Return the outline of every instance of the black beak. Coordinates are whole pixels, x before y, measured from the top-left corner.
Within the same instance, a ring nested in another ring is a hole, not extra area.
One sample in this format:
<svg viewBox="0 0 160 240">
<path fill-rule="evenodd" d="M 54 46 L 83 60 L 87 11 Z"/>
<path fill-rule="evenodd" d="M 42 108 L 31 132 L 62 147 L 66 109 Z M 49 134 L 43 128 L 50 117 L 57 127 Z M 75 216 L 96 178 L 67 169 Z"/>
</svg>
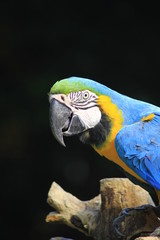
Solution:
<svg viewBox="0 0 160 240">
<path fill-rule="evenodd" d="M 51 129 L 54 136 L 58 142 L 64 146 L 65 146 L 63 136 L 70 136 L 78 134 L 86 130 L 86 128 L 84 124 L 81 120 L 78 115 L 74 114 L 73 113 L 71 109 L 57 100 L 53 98 L 50 103 L 50 119 Z"/>
</svg>

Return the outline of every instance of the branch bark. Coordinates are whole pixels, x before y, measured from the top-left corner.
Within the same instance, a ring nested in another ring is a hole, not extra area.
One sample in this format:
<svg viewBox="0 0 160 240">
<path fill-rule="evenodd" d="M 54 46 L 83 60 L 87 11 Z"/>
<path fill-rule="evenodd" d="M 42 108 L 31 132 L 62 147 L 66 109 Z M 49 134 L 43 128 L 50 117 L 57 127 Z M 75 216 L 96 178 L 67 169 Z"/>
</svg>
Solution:
<svg viewBox="0 0 160 240">
<path fill-rule="evenodd" d="M 82 201 L 77 198 L 71 194 L 63 190 L 57 183 L 53 182 L 49 191 L 47 200 L 48 204 L 56 210 L 56 211 L 49 213 L 46 218 L 46 222 L 54 222 L 63 223 L 84 233 L 85 235 L 90 236 L 97 240 L 104 240 L 111 239 L 113 240 L 119 238 L 128 240 L 140 233 L 149 232 L 153 232 L 159 225 L 160 227 L 160 222 L 155 213 L 152 206 L 154 206 L 152 199 L 146 191 L 138 186 L 131 183 L 128 179 L 124 178 L 111 178 L 109 179 L 104 179 L 100 181 L 100 195 L 88 201 Z M 138 206 L 144 205 L 145 204 L 152 205 L 145 210 L 141 209 L 140 211 L 134 210 L 130 211 L 128 215 L 123 215 L 118 219 L 117 224 L 117 234 L 113 226 L 114 219 L 118 217 L 121 212 L 126 208 L 134 208 Z M 119 231 L 123 234 L 118 234 Z"/>
</svg>

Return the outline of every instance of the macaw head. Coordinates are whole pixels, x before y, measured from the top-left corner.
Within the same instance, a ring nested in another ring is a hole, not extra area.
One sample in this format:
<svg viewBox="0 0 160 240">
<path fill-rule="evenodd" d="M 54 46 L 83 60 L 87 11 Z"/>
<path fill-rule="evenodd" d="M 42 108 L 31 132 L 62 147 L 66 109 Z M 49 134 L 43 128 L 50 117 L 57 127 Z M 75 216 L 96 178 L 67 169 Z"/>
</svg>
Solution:
<svg viewBox="0 0 160 240">
<path fill-rule="evenodd" d="M 49 94 L 50 110 L 50 119 L 51 129 L 53 134 L 58 142 L 64 146 L 65 146 L 63 136 L 69 136 L 78 135 L 81 141 L 93 145 L 100 145 L 104 140 L 105 142 L 105 137 L 109 128 L 109 124 L 106 120 L 106 117 L 101 108 L 98 102 L 98 98 L 103 92 L 104 86 L 94 81 L 87 79 L 76 77 L 69 77 L 71 78 L 64 79 L 55 83 L 52 87 Z"/>
</svg>

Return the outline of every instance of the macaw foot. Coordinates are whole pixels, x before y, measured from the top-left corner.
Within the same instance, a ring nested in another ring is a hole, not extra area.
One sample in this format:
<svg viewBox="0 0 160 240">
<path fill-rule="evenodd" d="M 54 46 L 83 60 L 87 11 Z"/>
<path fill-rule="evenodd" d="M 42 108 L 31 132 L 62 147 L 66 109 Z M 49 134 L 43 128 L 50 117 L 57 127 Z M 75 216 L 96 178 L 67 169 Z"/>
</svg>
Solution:
<svg viewBox="0 0 160 240">
<path fill-rule="evenodd" d="M 120 216 L 115 219 L 114 218 L 113 226 L 115 231 L 117 235 L 121 237 L 125 237 L 125 234 L 123 233 L 119 230 L 119 226 L 124 222 L 126 217 L 132 216 L 134 210 L 135 211 L 143 210 L 149 205 L 141 205 L 143 206 L 139 206 L 134 208 L 125 208 L 120 214 Z"/>
<path fill-rule="evenodd" d="M 160 223 L 157 217 L 160 216 L 160 207 L 156 207 L 146 204 L 148 205 L 144 205 L 133 208 L 127 208 L 122 211 L 119 217 L 118 217 L 114 220 L 113 225 L 115 231 L 118 237 L 124 237 L 129 235 L 127 234 L 134 234 L 131 236 L 137 235 L 143 232 L 151 232 L 155 230 L 155 229 Z M 149 220 L 153 218 L 155 219 L 155 223 L 152 223 L 154 222 Z"/>
</svg>

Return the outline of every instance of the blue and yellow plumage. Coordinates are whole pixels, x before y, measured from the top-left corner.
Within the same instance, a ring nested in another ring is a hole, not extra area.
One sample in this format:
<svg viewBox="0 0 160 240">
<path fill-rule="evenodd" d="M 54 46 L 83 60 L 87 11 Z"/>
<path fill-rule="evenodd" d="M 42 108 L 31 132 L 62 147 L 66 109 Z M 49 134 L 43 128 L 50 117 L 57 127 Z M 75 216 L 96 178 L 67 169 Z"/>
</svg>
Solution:
<svg viewBox="0 0 160 240">
<path fill-rule="evenodd" d="M 50 93 L 51 96 L 57 96 L 60 94 L 67 95 L 72 92 L 86 91 L 87 90 L 97 95 L 96 104 L 103 115 L 103 122 L 106 121 L 107 125 L 101 122 L 102 128 L 97 128 L 98 124 L 94 127 L 90 129 L 86 129 L 83 133 L 83 139 L 90 137 L 90 141 L 88 141 L 97 152 L 101 155 L 114 162 L 122 168 L 131 178 L 136 179 L 143 185 L 150 186 L 156 190 L 160 202 L 160 193 L 159 195 L 160 187 L 160 108 L 149 103 L 133 99 L 119 93 L 101 84 L 91 80 L 77 77 L 73 77 L 59 81 L 52 86 Z M 94 143 L 94 133 L 98 134 L 98 130 L 105 132 L 105 138 L 98 143 Z M 84 115 L 84 109 L 82 109 L 83 113 Z"/>
</svg>

